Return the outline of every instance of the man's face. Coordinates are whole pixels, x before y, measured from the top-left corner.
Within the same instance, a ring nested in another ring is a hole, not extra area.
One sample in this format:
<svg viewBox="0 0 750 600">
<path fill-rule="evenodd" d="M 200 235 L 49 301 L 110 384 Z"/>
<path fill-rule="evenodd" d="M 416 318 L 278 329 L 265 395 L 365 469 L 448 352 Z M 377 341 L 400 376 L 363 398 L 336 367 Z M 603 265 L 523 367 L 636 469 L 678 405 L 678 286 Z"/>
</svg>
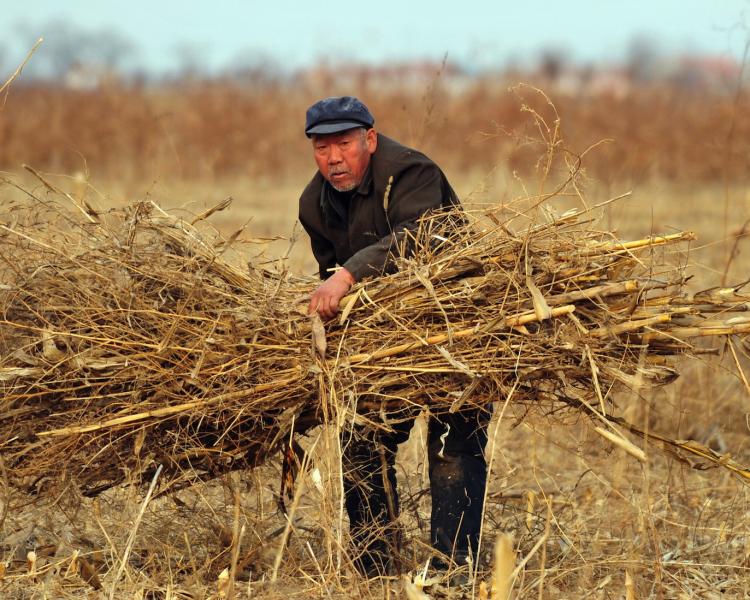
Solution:
<svg viewBox="0 0 750 600">
<path fill-rule="evenodd" d="M 315 160 L 321 174 L 336 190 L 344 192 L 353 190 L 359 185 L 369 165 L 371 156 L 377 147 L 377 135 L 374 129 L 365 130 L 361 128 L 357 128 L 338 133 L 321 136 L 313 136 L 312 141 Z"/>
</svg>

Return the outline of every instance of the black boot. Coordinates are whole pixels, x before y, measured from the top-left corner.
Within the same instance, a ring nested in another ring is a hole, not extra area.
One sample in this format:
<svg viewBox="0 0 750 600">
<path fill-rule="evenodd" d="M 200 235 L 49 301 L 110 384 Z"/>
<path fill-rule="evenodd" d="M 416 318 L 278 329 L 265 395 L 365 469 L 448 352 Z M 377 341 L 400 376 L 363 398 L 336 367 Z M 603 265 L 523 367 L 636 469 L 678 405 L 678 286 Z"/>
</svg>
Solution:
<svg viewBox="0 0 750 600">
<path fill-rule="evenodd" d="M 391 431 L 374 430 L 367 428 L 358 428 L 354 431 L 347 431 L 342 437 L 343 458 L 342 462 L 345 503 L 350 523 L 350 531 L 353 547 L 353 560 L 358 572 L 370 578 L 394 573 L 394 560 L 398 555 L 401 543 L 401 532 L 398 524 L 399 504 L 394 464 L 398 445 L 407 439 L 414 417 L 391 425 Z"/>
<path fill-rule="evenodd" d="M 444 567 L 465 566 L 469 555 L 476 561 L 480 532 L 487 473 L 487 468 L 484 452 L 487 441 L 487 426 L 490 416 L 488 411 L 475 410 L 470 412 L 433 416 L 429 422 L 428 447 L 430 482 L 432 501 L 431 528 L 431 543 L 442 555 L 435 564 L 436 568 Z"/>
</svg>

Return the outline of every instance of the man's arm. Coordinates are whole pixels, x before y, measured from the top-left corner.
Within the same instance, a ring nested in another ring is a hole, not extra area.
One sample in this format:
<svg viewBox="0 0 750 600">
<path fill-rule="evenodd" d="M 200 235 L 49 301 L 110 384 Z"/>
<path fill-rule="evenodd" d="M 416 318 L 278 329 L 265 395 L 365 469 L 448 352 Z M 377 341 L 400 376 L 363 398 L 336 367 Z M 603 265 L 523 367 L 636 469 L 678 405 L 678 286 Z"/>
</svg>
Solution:
<svg viewBox="0 0 750 600">
<path fill-rule="evenodd" d="M 311 239 L 311 248 L 319 266 L 320 278 L 326 280 L 311 294 L 308 309 L 308 314 L 318 313 L 322 318 L 332 318 L 338 311 L 339 302 L 355 282 L 355 280 L 346 268 L 341 268 L 332 274 L 332 270 L 336 263 L 335 251 L 333 245 L 328 240 L 307 224 L 300 213 L 299 219 Z"/>
<path fill-rule="evenodd" d="M 410 167 L 399 174 L 398 179 L 393 182 L 389 198 L 387 213 L 392 233 L 354 254 L 344 265 L 356 281 L 368 276 L 381 274 L 389 269 L 391 254 L 403 236 L 405 230 L 413 230 L 419 217 L 432 210 L 438 209 L 444 205 L 444 201 L 457 202 L 456 197 L 444 199 L 443 176 L 436 164 L 426 160 Z"/>
<path fill-rule="evenodd" d="M 301 213 L 299 217 L 300 222 L 310 238 L 311 242 L 311 249 L 319 267 L 319 275 L 321 279 L 328 279 L 332 274 L 332 270 L 336 264 L 335 250 L 333 244 L 319 233 L 307 223 Z"/>
</svg>

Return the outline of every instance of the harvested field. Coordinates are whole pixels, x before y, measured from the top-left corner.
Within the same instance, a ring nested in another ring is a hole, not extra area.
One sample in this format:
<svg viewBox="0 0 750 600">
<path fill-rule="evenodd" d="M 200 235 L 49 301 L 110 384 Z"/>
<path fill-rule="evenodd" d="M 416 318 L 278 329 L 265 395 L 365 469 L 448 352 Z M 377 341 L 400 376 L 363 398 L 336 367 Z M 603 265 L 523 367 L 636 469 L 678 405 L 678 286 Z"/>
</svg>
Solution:
<svg viewBox="0 0 750 600">
<path fill-rule="evenodd" d="M 37 502 L 68 496 L 96 496 L 121 483 L 148 484 L 160 495 L 220 477 L 233 493 L 232 502 L 239 511 L 239 481 L 226 473 L 260 465 L 289 439 L 325 423 L 333 431 L 356 421 L 354 405 L 427 406 L 431 411 L 456 410 L 495 401 L 500 421 L 508 410 L 517 422 L 569 427 L 584 420 L 610 446 L 647 463 L 647 454 L 624 433 L 630 431 L 693 467 L 719 466 L 748 481 L 750 472 L 732 457 L 695 440 L 680 441 L 625 419 L 648 410 L 650 389 L 674 381 L 680 360 L 718 353 L 718 348 L 700 343 L 702 338 L 733 335 L 724 345 L 742 374 L 740 358 L 747 355 L 748 301 L 740 286 L 687 294 L 685 266 L 690 232 L 623 241 L 598 225 L 599 207 L 557 215 L 550 204 L 532 199 L 463 214 L 461 219 L 440 215 L 424 220 L 413 238 L 399 241 L 414 253 L 400 253 L 398 273 L 358 285 L 342 303 L 342 318 L 326 327 L 304 315 L 304 296 L 315 281 L 228 260 L 242 232 L 224 239 L 203 223 L 216 211 L 180 218 L 147 201 L 119 210 L 102 211 L 50 187 L 45 194 L 7 205 L 9 218 L 2 226 L 4 269 L 1 378 L 3 382 L 2 451 L 7 483 L 21 495 Z M 540 500 L 534 492 L 524 495 L 530 519 Z M 239 531 L 224 534 L 239 561 Z M 245 548 L 243 566 L 258 557 L 259 546 Z M 321 462 L 333 483 L 335 470 L 330 455 Z M 553 501 L 548 498 L 544 536 L 548 538 Z M 214 565 L 202 574 L 217 577 Z"/>
<path fill-rule="evenodd" d="M 463 597 L 485 598 L 492 574 L 495 538 L 511 533 L 517 571 L 513 589 L 517 598 L 742 598 L 750 595 L 750 514 L 748 424 L 747 292 L 739 285 L 747 278 L 746 235 L 750 196 L 738 171 L 737 145 L 711 157 L 697 141 L 723 139 L 737 107 L 724 102 L 707 112 L 698 97 L 685 102 L 690 127 L 677 128 L 667 93 L 664 127 L 691 146 L 690 160 L 680 144 L 619 147 L 628 160 L 651 163 L 678 180 L 711 182 L 694 188 L 654 180 L 631 199 L 608 203 L 618 170 L 639 177 L 609 152 L 595 171 L 601 184 L 582 178 L 547 199 L 544 186 L 511 177 L 450 176 L 467 202 L 470 225 L 453 244 L 435 244 L 440 222 L 424 222 L 412 259 L 402 259 L 400 273 L 358 287 L 345 304 L 345 322 L 326 324 L 326 357 L 313 352 L 310 321 L 298 311 L 314 280 L 296 273 L 313 270 L 304 245 L 278 240 L 267 256 L 257 244 L 291 229 L 296 195 L 306 181 L 300 175 L 281 180 L 217 178 L 222 166 L 203 181 L 128 179 L 118 169 L 165 168 L 169 135 L 159 138 L 156 151 L 97 146 L 102 162 L 91 175 L 4 175 L 0 192 L 0 287 L 3 407 L 0 413 L 0 592 L 3 598 L 403 598 L 408 587 L 402 579 L 366 582 L 352 574 L 340 487 L 338 431 L 353 421 L 353 397 L 363 395 L 442 410 L 495 401 L 488 453 L 491 468 L 482 543 L 473 586 Z M 429 503 L 423 423 L 418 422 L 397 461 L 404 531 L 403 572 L 413 584 L 428 557 Z M 15 140 L 9 163 L 23 153 L 52 152 L 47 168 L 73 168 L 27 118 L 8 123 Z M 289 495 L 282 497 L 280 455 L 267 452 L 283 445 L 293 426 L 304 454 Z M 147 126 L 106 116 L 116 111 L 75 113 L 84 120 L 94 113 L 111 132 L 96 141 L 146 135 Z M 37 114 L 58 111 L 60 126 L 88 132 L 55 97 L 34 89 Z M 652 103 L 645 100 L 619 108 L 638 111 L 615 125 L 647 135 Z M 200 173 L 202 129 L 180 151 L 189 172 Z M 382 123 L 409 115 L 397 99 L 377 105 Z M 472 151 L 453 136 L 449 164 L 472 164 Z M 227 193 L 241 199 L 221 212 L 204 214 Z M 262 173 L 276 172 L 271 155 L 255 149 Z M 113 165 L 119 176 L 106 182 L 96 176 Z M 241 164 L 250 147 L 237 146 L 231 159 Z M 576 124 L 585 146 L 597 136 Z M 612 120 L 596 118 L 605 135 L 611 135 Z M 447 596 L 433 586 L 424 589 L 431 599 Z"/>
</svg>

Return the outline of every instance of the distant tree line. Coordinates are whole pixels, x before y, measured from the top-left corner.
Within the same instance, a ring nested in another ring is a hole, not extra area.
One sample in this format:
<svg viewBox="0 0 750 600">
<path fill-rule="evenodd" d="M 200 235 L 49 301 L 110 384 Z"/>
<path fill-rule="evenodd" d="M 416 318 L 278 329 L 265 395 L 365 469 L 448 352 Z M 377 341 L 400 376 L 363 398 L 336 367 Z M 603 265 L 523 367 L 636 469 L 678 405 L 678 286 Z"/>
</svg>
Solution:
<svg viewBox="0 0 750 600">
<path fill-rule="evenodd" d="M 46 39 L 28 65 L 19 84 L 39 82 L 57 83 L 76 88 L 88 88 L 115 81 L 121 84 L 155 84 L 202 80 L 231 80 L 262 84 L 296 83 L 301 74 L 285 69 L 271 57 L 256 51 L 247 50 L 235 56 L 230 63 L 219 67 L 210 67 L 206 60 L 207 50 L 188 40 L 175 44 L 171 51 L 171 66 L 159 72 L 148 66 L 142 50 L 131 38 L 116 29 L 86 29 L 70 21 L 57 19 L 38 27 L 20 23 L 0 44 L 0 73 L 11 73 L 40 34 Z M 664 82 L 686 87 L 706 86 L 734 88 L 743 70 L 733 57 L 681 56 L 668 52 L 652 37 L 640 34 L 633 37 L 618 61 L 602 64 L 573 60 L 565 47 L 555 46 L 542 47 L 534 56 L 522 63 L 509 58 L 493 67 L 480 69 L 453 59 L 445 77 L 481 78 L 501 75 L 510 80 L 530 79 L 561 89 L 585 86 L 602 73 L 610 77 L 609 85 L 616 85 L 618 77 L 636 85 Z M 371 76 L 381 68 L 370 65 L 320 63 L 309 67 L 315 72 L 328 69 L 356 72 L 358 78 Z M 404 60 L 392 67 L 403 71 L 409 60 Z M 421 70 L 423 60 L 412 69 Z"/>
</svg>

